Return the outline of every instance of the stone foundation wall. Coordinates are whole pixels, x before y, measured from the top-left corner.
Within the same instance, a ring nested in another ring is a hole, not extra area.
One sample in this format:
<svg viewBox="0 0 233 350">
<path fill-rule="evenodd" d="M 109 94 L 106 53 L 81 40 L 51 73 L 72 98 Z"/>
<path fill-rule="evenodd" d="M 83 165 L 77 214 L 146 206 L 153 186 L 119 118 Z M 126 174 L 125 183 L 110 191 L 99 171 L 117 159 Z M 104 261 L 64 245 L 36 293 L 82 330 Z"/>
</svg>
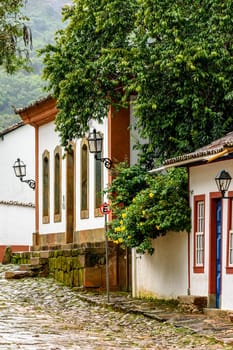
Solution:
<svg viewBox="0 0 233 350">
<path fill-rule="evenodd" d="M 88 244 L 78 247 L 70 245 L 58 247 L 48 250 L 25 252 L 12 253 L 11 262 L 18 265 L 24 264 L 28 264 L 36 266 L 40 266 L 40 275 L 48 275 L 53 277 L 57 281 L 71 287 L 86 288 L 92 288 L 105 289 L 106 285 L 105 244 Z M 129 290 L 130 286 L 126 277 L 129 270 L 126 265 L 126 261 L 131 261 L 131 259 L 125 259 L 125 251 L 114 245 L 110 245 L 109 248 L 109 270 L 108 268 L 110 288 L 112 290 Z"/>
</svg>

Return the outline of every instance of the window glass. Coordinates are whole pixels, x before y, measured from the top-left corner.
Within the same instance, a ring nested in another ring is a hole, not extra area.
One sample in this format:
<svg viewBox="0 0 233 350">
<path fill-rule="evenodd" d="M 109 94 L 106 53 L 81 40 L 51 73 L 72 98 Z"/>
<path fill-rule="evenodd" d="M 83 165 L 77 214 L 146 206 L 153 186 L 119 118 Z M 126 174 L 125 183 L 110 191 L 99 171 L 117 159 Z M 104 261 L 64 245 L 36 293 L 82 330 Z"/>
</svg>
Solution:
<svg viewBox="0 0 233 350">
<path fill-rule="evenodd" d="M 61 221 L 61 159 L 60 148 L 56 148 L 55 152 L 54 161 L 54 220 L 55 222 L 60 221 Z"/>
<path fill-rule="evenodd" d="M 43 203 L 42 207 L 43 217 L 43 223 L 47 223 L 49 220 L 49 152 L 47 151 L 45 151 L 43 155 L 43 161 L 42 159 L 43 165 Z"/>
</svg>

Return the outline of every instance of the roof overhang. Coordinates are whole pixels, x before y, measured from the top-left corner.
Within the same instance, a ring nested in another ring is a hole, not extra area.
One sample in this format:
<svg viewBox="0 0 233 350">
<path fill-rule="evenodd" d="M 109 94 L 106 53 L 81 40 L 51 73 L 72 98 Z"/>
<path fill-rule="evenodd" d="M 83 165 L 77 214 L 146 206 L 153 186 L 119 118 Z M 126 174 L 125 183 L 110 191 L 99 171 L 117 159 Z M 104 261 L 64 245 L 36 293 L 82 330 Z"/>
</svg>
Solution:
<svg viewBox="0 0 233 350">
<path fill-rule="evenodd" d="M 216 149 L 214 153 L 212 150 L 211 154 L 207 155 L 202 155 L 198 157 L 196 156 L 191 157 L 191 155 L 195 155 L 191 153 L 189 158 L 187 154 L 187 159 L 178 160 L 178 158 L 175 158 L 166 164 L 166 163 L 163 165 L 157 168 L 153 169 L 149 171 L 150 174 L 154 174 L 160 172 L 165 171 L 170 168 L 175 167 L 190 167 L 196 165 L 205 164 L 218 160 L 223 157 L 227 156 L 231 153 L 233 153 L 233 147 L 225 147 L 217 151 Z M 177 159 L 177 161 L 174 160 Z"/>
<path fill-rule="evenodd" d="M 21 119 L 23 120 L 24 124 L 29 124 L 36 127 L 46 124 L 54 120 L 55 120 L 58 110 L 56 106 L 56 100 L 50 96 L 48 96 L 44 98 L 35 102 L 27 107 L 18 109 L 15 110 L 15 113 L 20 115 Z"/>
</svg>

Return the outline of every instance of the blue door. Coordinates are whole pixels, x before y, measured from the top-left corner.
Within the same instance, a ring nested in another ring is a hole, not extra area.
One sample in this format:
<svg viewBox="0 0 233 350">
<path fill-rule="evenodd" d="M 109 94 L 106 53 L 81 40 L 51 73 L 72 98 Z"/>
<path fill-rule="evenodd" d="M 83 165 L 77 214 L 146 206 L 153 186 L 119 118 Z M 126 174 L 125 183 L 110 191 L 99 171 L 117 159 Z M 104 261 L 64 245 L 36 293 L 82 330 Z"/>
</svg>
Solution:
<svg viewBox="0 0 233 350">
<path fill-rule="evenodd" d="M 216 205 L 216 308 L 220 308 L 221 286 L 221 247 L 222 227 L 222 200 L 218 198 Z"/>
</svg>

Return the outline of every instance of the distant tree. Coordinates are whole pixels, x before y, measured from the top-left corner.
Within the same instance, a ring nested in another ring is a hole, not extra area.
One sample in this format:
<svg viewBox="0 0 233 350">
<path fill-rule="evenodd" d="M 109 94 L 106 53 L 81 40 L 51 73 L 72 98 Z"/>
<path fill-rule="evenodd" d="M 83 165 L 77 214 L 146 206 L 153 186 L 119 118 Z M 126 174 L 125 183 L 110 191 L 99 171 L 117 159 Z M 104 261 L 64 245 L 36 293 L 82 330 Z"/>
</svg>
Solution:
<svg viewBox="0 0 233 350">
<path fill-rule="evenodd" d="M 189 1 L 171 0 L 73 0 L 73 6 L 68 7 L 63 11 L 64 19 L 68 21 L 66 28 L 57 34 L 55 45 L 46 47 L 43 51 L 45 55 L 45 65 L 44 76 L 49 82 L 49 88 L 58 100 L 59 113 L 56 122 L 63 144 L 87 130 L 89 120 L 93 118 L 100 120 L 106 116 L 107 105 L 126 106 L 132 93 L 136 96 L 134 104 L 138 127 L 142 135 L 149 139 L 149 146 L 142 145 L 153 159 L 153 155 L 162 159 L 195 149 L 232 130 L 233 112 L 233 22 L 232 18 L 233 6 L 232 0 L 219 1 L 215 0 Z"/>
<path fill-rule="evenodd" d="M 30 28 L 26 24 L 27 20 L 28 20 L 26 16 L 22 15 L 21 10 L 27 1 L 25 0 L 1 0 L 0 5 L 0 65 L 9 73 L 13 73 L 19 68 L 28 68 L 28 57 L 29 51 L 32 45 L 32 38 Z"/>
</svg>

